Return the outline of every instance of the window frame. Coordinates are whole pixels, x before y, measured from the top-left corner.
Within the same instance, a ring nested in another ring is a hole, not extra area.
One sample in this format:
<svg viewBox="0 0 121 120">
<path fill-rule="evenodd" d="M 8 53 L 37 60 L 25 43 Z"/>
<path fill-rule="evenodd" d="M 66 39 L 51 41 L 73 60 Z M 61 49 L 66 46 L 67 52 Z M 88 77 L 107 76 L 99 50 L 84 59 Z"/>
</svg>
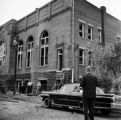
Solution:
<svg viewBox="0 0 121 120">
<path fill-rule="evenodd" d="M 34 38 L 33 37 L 34 36 L 30 36 L 27 41 L 27 51 L 26 55 L 27 53 L 26 58 L 26 68 L 30 68 L 31 67 L 32 55 L 33 50 L 34 46 Z M 31 37 L 33 38 L 33 39 L 31 42 L 29 39 Z M 30 55 L 29 60 L 28 57 L 29 53 Z"/>
<path fill-rule="evenodd" d="M 100 28 L 98 28 L 98 42 L 101 43 L 102 43 L 102 29 Z"/>
<path fill-rule="evenodd" d="M 81 20 L 79 20 L 79 35 L 81 38 L 85 38 L 85 22 Z M 80 24 L 82 27 L 82 31 L 80 28 Z M 81 32 L 82 35 L 80 35 Z"/>
<path fill-rule="evenodd" d="M 1 60 L 0 59 L 1 63 L 0 67 L 4 66 L 5 62 L 6 52 L 6 43 L 4 41 L 0 41 L 0 46 L 1 44 L 0 48 L 2 49 L 2 55 L 0 56 Z M 3 44 L 3 45 L 2 46 L 2 44 Z"/>
<path fill-rule="evenodd" d="M 80 52 L 81 49 L 82 51 L 82 56 L 80 56 L 80 53 L 78 53 L 78 64 L 81 65 L 85 65 L 85 48 L 79 47 L 79 52 Z M 82 63 L 80 63 L 80 57 L 82 59 Z"/>
<path fill-rule="evenodd" d="M 22 68 L 22 63 L 23 63 L 23 44 L 20 45 L 18 45 L 18 51 L 17 51 L 17 68 L 20 69 Z M 20 59 L 19 59 L 19 56 L 20 56 Z M 20 61 L 19 61 L 20 60 Z"/>
<path fill-rule="evenodd" d="M 88 40 L 92 41 L 93 39 L 93 26 L 89 24 L 88 23 L 88 28 L 87 32 Z M 90 29 L 90 34 L 89 31 L 89 27 Z M 89 37 L 90 37 L 90 38 L 89 39 Z"/>
<path fill-rule="evenodd" d="M 42 67 L 42 66 L 47 66 L 48 65 L 48 58 L 49 56 L 48 56 L 48 53 L 49 53 L 49 34 L 48 34 L 48 31 L 43 31 L 40 38 L 40 65 Z M 47 36 L 44 36 L 45 33 L 47 33 Z M 42 56 L 42 49 L 44 52 L 43 52 L 43 56 Z M 44 37 L 43 36 L 44 36 Z M 47 61 L 46 61 L 47 60 Z M 42 64 L 43 63 L 43 64 Z"/>
<path fill-rule="evenodd" d="M 58 71 L 62 71 L 64 65 L 62 64 L 64 64 L 63 59 L 64 61 L 64 51 L 63 47 L 61 47 L 57 49 L 57 69 Z M 60 62 L 61 60 L 60 61 L 60 57 L 61 55 L 62 62 Z M 59 52 L 62 51 L 62 53 Z M 61 64 L 63 65 L 60 65 Z"/>
</svg>

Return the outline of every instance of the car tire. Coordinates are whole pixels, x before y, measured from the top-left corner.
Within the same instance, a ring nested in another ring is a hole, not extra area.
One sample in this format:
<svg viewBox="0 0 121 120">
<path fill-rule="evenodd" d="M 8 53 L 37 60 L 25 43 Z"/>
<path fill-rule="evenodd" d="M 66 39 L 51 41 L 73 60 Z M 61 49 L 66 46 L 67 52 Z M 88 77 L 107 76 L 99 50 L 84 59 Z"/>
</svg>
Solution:
<svg viewBox="0 0 121 120">
<path fill-rule="evenodd" d="M 51 101 L 49 97 L 48 97 L 44 99 L 44 107 L 49 108 L 51 107 Z"/>
</svg>

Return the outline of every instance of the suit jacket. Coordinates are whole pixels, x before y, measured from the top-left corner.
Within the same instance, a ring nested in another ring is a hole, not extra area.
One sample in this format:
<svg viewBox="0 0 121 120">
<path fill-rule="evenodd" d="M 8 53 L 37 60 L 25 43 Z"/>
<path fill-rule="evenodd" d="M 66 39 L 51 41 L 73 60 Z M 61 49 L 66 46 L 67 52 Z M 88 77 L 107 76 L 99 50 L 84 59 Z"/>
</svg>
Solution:
<svg viewBox="0 0 121 120">
<path fill-rule="evenodd" d="M 86 74 L 88 75 L 84 75 L 82 78 L 82 82 L 81 80 L 80 86 L 82 86 L 83 90 L 83 98 L 96 98 L 96 91 L 97 81 L 97 77 L 91 74 Z"/>
</svg>

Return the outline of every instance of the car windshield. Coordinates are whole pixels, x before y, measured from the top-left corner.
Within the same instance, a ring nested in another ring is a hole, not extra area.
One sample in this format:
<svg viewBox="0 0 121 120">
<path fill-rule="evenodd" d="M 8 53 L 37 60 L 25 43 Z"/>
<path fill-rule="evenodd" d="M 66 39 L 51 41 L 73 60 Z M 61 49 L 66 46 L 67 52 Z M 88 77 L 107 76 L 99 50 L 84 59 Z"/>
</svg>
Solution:
<svg viewBox="0 0 121 120">
<path fill-rule="evenodd" d="M 68 94 L 72 92 L 78 92 L 83 93 L 83 91 L 82 86 L 81 88 L 79 84 L 67 84 L 63 86 L 58 90 L 59 93 L 64 94 Z M 96 87 L 96 94 L 99 95 L 105 94 L 103 90 L 104 89 L 102 89 L 98 87 Z"/>
<path fill-rule="evenodd" d="M 66 84 L 68 85 L 64 85 L 64 86 L 60 88 L 59 92 L 62 94 L 68 94 L 72 92 L 79 92 L 79 84 Z"/>
<path fill-rule="evenodd" d="M 103 90 L 101 88 L 97 87 L 96 88 L 96 93 L 97 95 L 104 94 L 105 94 Z"/>
</svg>

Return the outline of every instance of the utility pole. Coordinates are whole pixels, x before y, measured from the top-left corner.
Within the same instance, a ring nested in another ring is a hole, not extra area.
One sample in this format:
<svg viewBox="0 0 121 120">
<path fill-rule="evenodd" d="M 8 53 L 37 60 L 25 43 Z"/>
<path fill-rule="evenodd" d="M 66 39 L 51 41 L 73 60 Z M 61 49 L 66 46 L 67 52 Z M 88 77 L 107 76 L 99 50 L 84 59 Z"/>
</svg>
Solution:
<svg viewBox="0 0 121 120">
<path fill-rule="evenodd" d="M 14 84 L 13 95 L 17 94 L 16 93 L 16 71 L 17 67 L 16 69 L 17 65 L 17 56 L 18 42 L 18 38 L 19 37 L 15 36 L 13 42 L 13 44 L 15 52 L 15 58 L 14 71 Z"/>
</svg>

